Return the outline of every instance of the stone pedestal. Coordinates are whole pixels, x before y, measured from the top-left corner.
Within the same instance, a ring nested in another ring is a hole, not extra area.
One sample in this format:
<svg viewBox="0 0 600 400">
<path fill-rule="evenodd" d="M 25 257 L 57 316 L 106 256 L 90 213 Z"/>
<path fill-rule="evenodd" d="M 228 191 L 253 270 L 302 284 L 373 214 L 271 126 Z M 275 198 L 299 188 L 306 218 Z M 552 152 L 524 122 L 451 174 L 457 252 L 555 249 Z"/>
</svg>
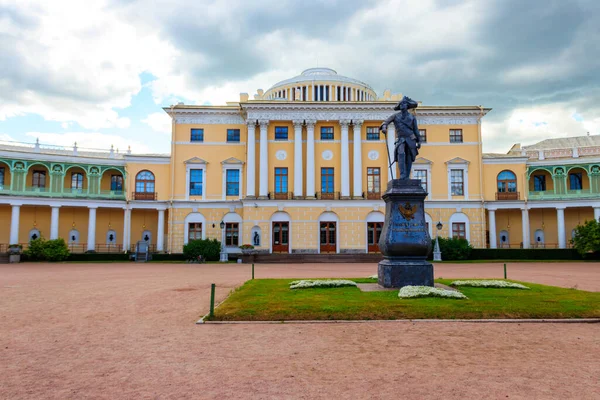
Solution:
<svg viewBox="0 0 600 400">
<path fill-rule="evenodd" d="M 433 265 L 425 260 L 431 249 L 431 241 L 426 224 L 424 209 L 424 200 L 427 194 L 422 188 L 420 180 L 408 179 L 395 179 L 388 182 L 388 189 L 383 196 L 386 206 L 386 212 L 385 221 L 379 243 L 380 250 L 384 257 L 378 267 L 378 284 L 386 288 L 398 288 L 409 285 L 422 286 L 434 286 Z"/>
</svg>

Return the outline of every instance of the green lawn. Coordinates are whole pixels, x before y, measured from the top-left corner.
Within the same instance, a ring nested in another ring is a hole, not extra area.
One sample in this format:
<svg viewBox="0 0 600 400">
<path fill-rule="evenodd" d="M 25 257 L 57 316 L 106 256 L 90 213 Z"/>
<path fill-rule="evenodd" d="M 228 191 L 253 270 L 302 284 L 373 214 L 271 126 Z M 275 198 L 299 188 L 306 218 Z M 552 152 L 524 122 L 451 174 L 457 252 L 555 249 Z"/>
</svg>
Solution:
<svg viewBox="0 0 600 400">
<path fill-rule="evenodd" d="M 397 290 L 381 292 L 363 292 L 354 287 L 289 290 L 290 279 L 261 279 L 249 281 L 232 293 L 230 297 L 217 308 L 213 320 L 230 321 L 337 320 L 410 319 L 469 319 L 494 318 L 600 318 L 600 293 L 554 287 L 522 282 L 532 290 L 461 287 L 460 291 L 470 299 L 464 300 L 433 298 L 399 299 Z M 370 279 L 351 279 L 358 283 L 368 283 L 377 281 Z M 447 279 L 439 279 L 435 282 L 449 284 L 453 280 Z"/>
</svg>

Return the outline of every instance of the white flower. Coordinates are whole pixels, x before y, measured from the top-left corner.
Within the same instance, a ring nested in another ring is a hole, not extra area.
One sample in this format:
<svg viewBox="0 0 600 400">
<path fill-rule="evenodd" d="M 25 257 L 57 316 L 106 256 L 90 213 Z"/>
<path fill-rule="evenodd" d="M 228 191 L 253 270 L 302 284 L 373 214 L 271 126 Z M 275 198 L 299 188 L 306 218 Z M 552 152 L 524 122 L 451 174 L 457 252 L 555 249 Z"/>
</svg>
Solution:
<svg viewBox="0 0 600 400">
<path fill-rule="evenodd" d="M 348 280 L 298 280 L 290 283 L 290 289 L 316 288 L 344 287 L 347 286 L 358 286 L 355 282 Z"/>
<path fill-rule="evenodd" d="M 369 276 L 368 279 L 378 279 L 378 275 L 376 273 L 375 275 Z"/>
<path fill-rule="evenodd" d="M 473 287 L 496 288 L 505 288 L 526 289 L 530 289 L 523 285 L 516 283 L 500 280 L 457 280 L 459 281 L 454 281 L 449 285 L 454 286 L 466 286 Z"/>
<path fill-rule="evenodd" d="M 433 287 L 425 286 L 405 286 L 400 289 L 398 297 L 403 298 L 433 297 L 453 298 L 460 299 L 468 299 L 465 295 L 457 291 L 441 289 Z"/>
</svg>

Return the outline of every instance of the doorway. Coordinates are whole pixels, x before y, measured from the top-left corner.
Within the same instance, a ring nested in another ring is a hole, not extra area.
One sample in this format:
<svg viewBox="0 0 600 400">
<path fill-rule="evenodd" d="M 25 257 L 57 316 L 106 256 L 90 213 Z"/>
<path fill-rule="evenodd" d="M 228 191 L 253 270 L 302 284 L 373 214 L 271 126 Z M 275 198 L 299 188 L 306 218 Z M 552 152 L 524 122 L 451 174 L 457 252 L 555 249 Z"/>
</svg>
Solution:
<svg viewBox="0 0 600 400">
<path fill-rule="evenodd" d="M 273 222 L 272 229 L 272 249 L 273 253 L 289 253 L 289 222 L 276 221 L 278 222 Z"/>
<path fill-rule="evenodd" d="M 380 238 L 383 227 L 383 222 L 369 222 L 367 225 L 368 253 L 379 253 L 380 251 L 378 243 Z"/>
<path fill-rule="evenodd" d="M 336 222 L 320 222 L 320 253 L 336 253 Z"/>
</svg>

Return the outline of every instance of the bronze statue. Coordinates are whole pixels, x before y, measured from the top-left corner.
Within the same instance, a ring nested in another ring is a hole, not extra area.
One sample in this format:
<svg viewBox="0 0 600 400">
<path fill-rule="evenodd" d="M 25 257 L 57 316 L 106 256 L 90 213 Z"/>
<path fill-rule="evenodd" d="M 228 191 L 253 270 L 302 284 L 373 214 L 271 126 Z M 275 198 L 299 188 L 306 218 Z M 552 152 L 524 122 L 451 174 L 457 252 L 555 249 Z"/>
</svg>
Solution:
<svg viewBox="0 0 600 400">
<path fill-rule="evenodd" d="M 407 110 L 418 106 L 417 102 L 405 96 L 394 109 L 402 111 L 392 115 L 381 124 L 380 129 L 387 136 L 387 127 L 392 122 L 394 123 L 396 135 L 394 153 L 394 162 L 398 163 L 400 170 L 400 179 L 409 179 L 412 164 L 415 160 L 421 145 L 419 132 L 416 118 Z"/>
</svg>

